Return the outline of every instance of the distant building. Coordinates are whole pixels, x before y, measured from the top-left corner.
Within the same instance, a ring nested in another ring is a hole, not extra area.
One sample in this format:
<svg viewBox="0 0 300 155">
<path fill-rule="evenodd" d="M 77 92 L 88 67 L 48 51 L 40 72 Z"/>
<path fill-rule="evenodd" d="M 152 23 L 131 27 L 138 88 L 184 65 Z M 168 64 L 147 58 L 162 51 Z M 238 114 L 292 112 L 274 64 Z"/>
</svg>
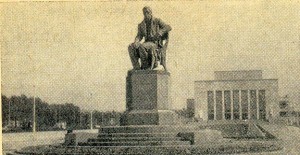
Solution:
<svg viewBox="0 0 300 155">
<path fill-rule="evenodd" d="M 293 108 L 290 104 L 290 102 L 287 96 L 286 96 L 282 98 L 281 98 L 278 105 L 280 110 L 279 113 L 279 115 L 274 121 L 278 123 L 282 123 L 288 125 L 293 125 L 300 126 L 300 111 L 295 111 L 294 106 Z"/>
<path fill-rule="evenodd" d="M 193 99 L 187 99 L 187 110 L 190 115 L 189 117 L 195 117 L 195 100 Z"/>
<path fill-rule="evenodd" d="M 281 117 L 288 117 L 290 114 L 292 110 L 293 112 L 293 108 L 290 106 L 289 101 L 287 97 L 287 96 L 283 98 L 281 100 L 280 98 L 279 105 L 280 110 L 279 115 Z"/>
<path fill-rule="evenodd" d="M 214 74 L 215 78 L 214 80 L 200 81 L 195 81 L 195 100 L 196 108 L 195 112 L 198 116 L 204 120 L 232 120 L 237 119 L 242 120 L 253 119 L 264 120 L 269 119 L 270 116 L 274 116 L 278 115 L 279 111 L 278 104 L 278 79 L 262 79 L 262 70 L 250 70 L 248 71 L 216 71 Z"/>
</svg>

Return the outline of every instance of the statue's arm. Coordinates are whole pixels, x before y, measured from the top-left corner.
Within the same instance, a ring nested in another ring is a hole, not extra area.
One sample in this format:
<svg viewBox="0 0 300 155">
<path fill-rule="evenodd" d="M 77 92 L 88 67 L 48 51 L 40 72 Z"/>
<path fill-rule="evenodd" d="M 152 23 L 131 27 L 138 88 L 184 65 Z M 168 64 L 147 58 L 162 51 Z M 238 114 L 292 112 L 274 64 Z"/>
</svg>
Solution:
<svg viewBox="0 0 300 155">
<path fill-rule="evenodd" d="M 158 24 L 160 28 L 159 32 L 158 32 L 160 36 L 161 36 L 168 32 L 172 30 L 171 26 L 165 23 L 160 19 L 156 19 L 158 20 Z"/>
<path fill-rule="evenodd" d="M 141 29 L 139 25 L 138 28 L 138 32 L 134 42 L 137 43 L 135 42 L 140 42 L 143 38 L 143 37 L 141 33 Z"/>
</svg>

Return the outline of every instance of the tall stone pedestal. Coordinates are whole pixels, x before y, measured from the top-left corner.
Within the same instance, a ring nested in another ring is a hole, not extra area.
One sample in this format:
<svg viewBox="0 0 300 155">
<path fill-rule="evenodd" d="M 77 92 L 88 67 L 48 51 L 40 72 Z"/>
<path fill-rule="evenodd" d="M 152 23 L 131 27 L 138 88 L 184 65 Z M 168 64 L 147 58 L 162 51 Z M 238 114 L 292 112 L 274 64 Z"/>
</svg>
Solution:
<svg viewBox="0 0 300 155">
<path fill-rule="evenodd" d="M 138 70 L 136 71 L 129 71 L 127 76 L 126 83 L 126 105 L 127 109 L 122 120 L 122 125 L 170 125 L 174 124 L 175 113 L 170 110 L 169 99 L 169 83 L 170 73 L 164 71 L 146 70 Z"/>
<path fill-rule="evenodd" d="M 89 139 L 87 142 L 78 144 L 82 146 L 97 146 L 114 147 L 121 146 L 125 147 L 156 146 L 190 146 L 194 141 L 190 133 L 182 134 L 186 132 L 195 130 L 194 127 L 181 126 L 175 124 L 176 114 L 171 110 L 169 102 L 170 101 L 169 96 L 170 73 L 164 71 L 144 70 L 139 71 L 129 71 L 126 80 L 126 103 L 127 109 L 120 121 L 121 126 L 109 126 L 100 128 L 98 137 Z M 185 135 L 190 135 L 187 139 Z"/>
</svg>

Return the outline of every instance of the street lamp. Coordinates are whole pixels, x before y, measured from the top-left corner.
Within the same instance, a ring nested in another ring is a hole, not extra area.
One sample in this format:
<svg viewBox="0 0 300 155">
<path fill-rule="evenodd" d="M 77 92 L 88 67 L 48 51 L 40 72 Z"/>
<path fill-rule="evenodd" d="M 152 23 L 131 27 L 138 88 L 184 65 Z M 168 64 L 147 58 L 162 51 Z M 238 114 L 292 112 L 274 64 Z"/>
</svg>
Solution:
<svg viewBox="0 0 300 155">
<path fill-rule="evenodd" d="M 11 116 L 10 112 L 11 114 L 11 102 L 9 98 L 9 106 L 8 104 L 9 108 L 8 121 L 8 123 L 9 127 L 11 123 L 10 122 Z"/>
<path fill-rule="evenodd" d="M 91 113 L 90 126 L 91 131 L 93 128 L 93 111 L 92 109 Z"/>
<path fill-rule="evenodd" d="M 93 128 L 93 111 L 92 109 L 91 113 L 90 126 L 91 131 Z M 90 93 L 90 102 L 91 104 L 92 94 L 92 93 Z"/>
<path fill-rule="evenodd" d="M 35 99 L 36 95 L 35 97 L 36 93 L 36 88 L 34 84 L 34 92 L 33 105 L 33 132 L 36 132 L 36 108 Z"/>
</svg>

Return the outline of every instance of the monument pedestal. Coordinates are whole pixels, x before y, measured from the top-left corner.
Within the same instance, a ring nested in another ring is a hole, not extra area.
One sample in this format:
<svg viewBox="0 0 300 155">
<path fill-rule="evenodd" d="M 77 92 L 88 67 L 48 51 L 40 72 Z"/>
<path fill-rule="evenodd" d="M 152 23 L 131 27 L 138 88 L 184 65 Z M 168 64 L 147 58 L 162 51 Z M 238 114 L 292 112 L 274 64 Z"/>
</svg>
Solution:
<svg viewBox="0 0 300 155">
<path fill-rule="evenodd" d="M 176 116 L 174 112 L 170 110 L 156 110 L 158 111 L 152 110 L 132 110 L 134 111 L 126 112 L 124 115 L 123 121 L 122 125 L 171 125 L 175 124 L 175 120 L 174 119 Z"/>
<path fill-rule="evenodd" d="M 165 71 L 147 70 L 136 70 L 130 72 L 129 70 L 126 81 L 126 111 L 123 115 L 120 121 L 121 126 L 115 126 L 101 127 L 99 130 L 99 134 L 97 138 L 90 138 L 87 142 L 78 144 L 81 146 L 97 146 L 114 147 L 123 146 L 127 147 L 132 146 L 136 147 L 143 146 L 190 146 L 194 141 L 190 133 L 184 134 L 188 131 L 194 131 L 195 127 L 176 125 L 176 113 L 170 109 L 169 96 L 170 73 Z M 187 139 L 185 135 L 189 136 Z"/>
<path fill-rule="evenodd" d="M 148 70 L 135 70 L 133 71 L 129 71 L 127 76 L 126 83 L 126 105 L 127 109 L 123 116 L 121 124 L 125 126 L 126 125 L 171 125 L 175 123 L 175 113 L 170 110 L 169 99 L 169 81 L 170 73 L 164 71 Z"/>
</svg>

